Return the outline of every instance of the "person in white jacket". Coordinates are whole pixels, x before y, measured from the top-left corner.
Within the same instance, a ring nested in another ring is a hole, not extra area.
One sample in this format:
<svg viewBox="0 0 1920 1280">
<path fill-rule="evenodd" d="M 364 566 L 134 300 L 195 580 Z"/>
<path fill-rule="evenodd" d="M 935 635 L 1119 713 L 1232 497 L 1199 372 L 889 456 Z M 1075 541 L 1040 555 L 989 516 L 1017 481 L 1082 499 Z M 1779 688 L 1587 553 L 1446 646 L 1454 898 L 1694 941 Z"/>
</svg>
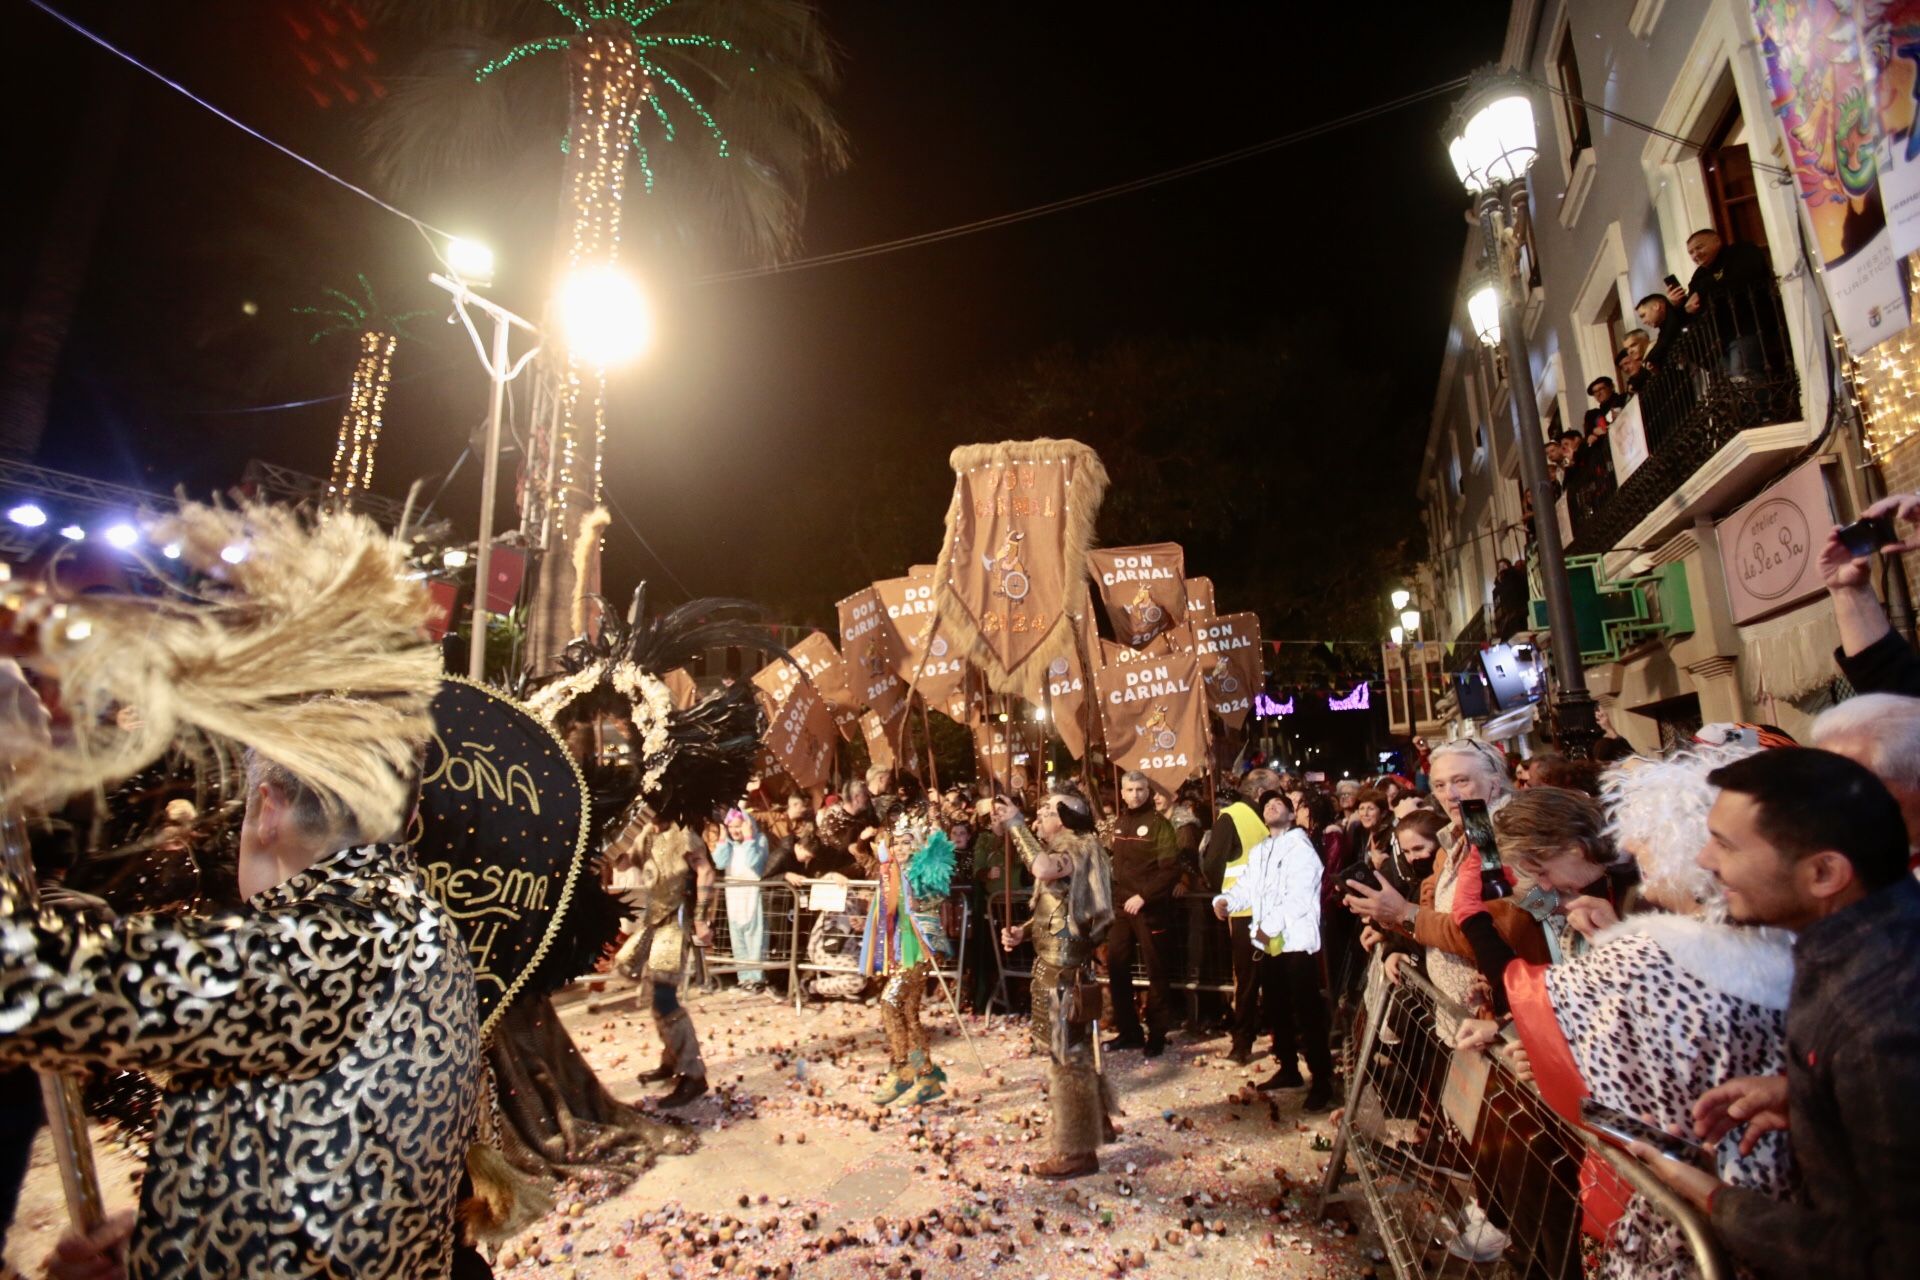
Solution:
<svg viewBox="0 0 1920 1280">
<path fill-rule="evenodd" d="M 1272 1034 L 1278 1070 L 1258 1087 L 1263 1090 L 1306 1087 L 1297 1059 L 1305 1056 L 1312 1084 L 1302 1109 L 1309 1112 L 1329 1111 L 1337 1093 L 1329 1037 L 1329 1014 L 1322 988 L 1320 927 L 1322 862 L 1308 835 L 1294 826 L 1293 806 L 1282 792 L 1270 791 L 1260 797 L 1258 808 L 1270 834 L 1250 852 L 1246 871 L 1213 900 L 1215 914 L 1224 921 L 1235 911 L 1251 911 L 1251 930 L 1262 1000 L 1262 1016 Z"/>
</svg>

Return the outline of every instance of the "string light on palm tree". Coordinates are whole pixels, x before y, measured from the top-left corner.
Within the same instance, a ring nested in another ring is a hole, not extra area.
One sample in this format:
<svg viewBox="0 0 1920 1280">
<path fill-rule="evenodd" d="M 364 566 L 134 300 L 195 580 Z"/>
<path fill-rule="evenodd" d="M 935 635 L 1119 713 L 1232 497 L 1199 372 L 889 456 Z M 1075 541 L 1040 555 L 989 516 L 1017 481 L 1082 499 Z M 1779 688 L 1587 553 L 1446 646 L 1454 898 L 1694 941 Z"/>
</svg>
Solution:
<svg viewBox="0 0 1920 1280">
<path fill-rule="evenodd" d="M 323 289 L 326 305 L 294 308 L 297 313 L 321 317 L 328 321 L 309 338 L 314 344 L 341 333 L 355 333 L 359 351 L 337 436 L 327 493 L 329 503 L 350 504 L 354 494 L 371 486 L 386 397 L 391 381 L 394 354 L 410 320 L 428 312 L 420 311 L 385 314 L 365 273 L 356 276 L 360 289 L 359 298 L 334 288 Z"/>
</svg>

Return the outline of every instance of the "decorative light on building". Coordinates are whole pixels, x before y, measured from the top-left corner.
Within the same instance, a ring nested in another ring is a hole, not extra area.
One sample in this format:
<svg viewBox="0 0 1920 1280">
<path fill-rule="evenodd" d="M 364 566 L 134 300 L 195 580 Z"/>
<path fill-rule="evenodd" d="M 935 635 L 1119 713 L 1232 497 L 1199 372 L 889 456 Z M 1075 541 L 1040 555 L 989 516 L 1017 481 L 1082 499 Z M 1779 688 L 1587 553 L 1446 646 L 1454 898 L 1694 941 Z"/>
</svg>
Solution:
<svg viewBox="0 0 1920 1280">
<path fill-rule="evenodd" d="M 1854 406 L 1864 424 L 1866 441 L 1876 461 L 1885 462 L 1889 454 L 1920 431 L 1920 357 L 1920 326 L 1912 326 L 1893 338 L 1879 343 L 1861 357 L 1852 358 L 1842 338 L 1836 335 L 1833 340 L 1844 369 Z M 1914 280 L 1914 272 L 1920 272 L 1920 253 L 1909 255 L 1909 309 L 1920 315 L 1920 280 Z"/>
<path fill-rule="evenodd" d="M 1333 712 L 1352 711 L 1364 711 L 1370 709 L 1370 685 L 1363 679 L 1349 695 L 1343 698 L 1329 698 L 1328 710 Z"/>
</svg>

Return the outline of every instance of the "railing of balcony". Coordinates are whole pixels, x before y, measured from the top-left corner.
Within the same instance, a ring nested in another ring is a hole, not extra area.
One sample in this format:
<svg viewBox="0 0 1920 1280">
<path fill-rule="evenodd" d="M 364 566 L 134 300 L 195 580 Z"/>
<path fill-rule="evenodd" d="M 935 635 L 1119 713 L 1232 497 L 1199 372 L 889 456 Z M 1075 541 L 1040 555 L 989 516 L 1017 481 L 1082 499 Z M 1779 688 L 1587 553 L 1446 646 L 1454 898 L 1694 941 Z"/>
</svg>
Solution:
<svg viewBox="0 0 1920 1280">
<path fill-rule="evenodd" d="M 1689 317 L 1683 331 L 1656 344 L 1632 389 L 1644 434 L 1644 459 L 1616 486 L 1611 466 L 1576 467 L 1569 477 L 1567 496 L 1573 536 L 1568 555 L 1599 554 L 1608 551 L 1742 430 L 1796 420 L 1800 415 L 1800 386 L 1776 283 L 1769 283 L 1717 296 Z"/>
</svg>

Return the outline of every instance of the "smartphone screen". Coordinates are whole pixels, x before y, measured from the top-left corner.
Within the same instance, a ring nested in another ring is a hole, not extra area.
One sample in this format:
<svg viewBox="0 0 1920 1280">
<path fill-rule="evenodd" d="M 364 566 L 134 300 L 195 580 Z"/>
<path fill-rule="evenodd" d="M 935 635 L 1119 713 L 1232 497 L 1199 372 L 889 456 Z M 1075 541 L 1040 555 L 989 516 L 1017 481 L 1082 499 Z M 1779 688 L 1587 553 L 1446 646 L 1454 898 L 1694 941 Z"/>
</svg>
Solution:
<svg viewBox="0 0 1920 1280">
<path fill-rule="evenodd" d="M 1588 1127 L 1623 1144 L 1644 1142 L 1663 1154 L 1680 1161 L 1702 1167 L 1712 1168 L 1710 1151 L 1699 1143 L 1667 1133 L 1629 1114 L 1596 1102 L 1590 1097 L 1581 1101 L 1581 1119 Z"/>
<path fill-rule="evenodd" d="M 1497 869 L 1500 865 L 1499 851 L 1487 803 L 1483 800 L 1466 799 L 1459 802 L 1462 825 L 1468 840 L 1480 853 L 1483 869 Z"/>
</svg>

